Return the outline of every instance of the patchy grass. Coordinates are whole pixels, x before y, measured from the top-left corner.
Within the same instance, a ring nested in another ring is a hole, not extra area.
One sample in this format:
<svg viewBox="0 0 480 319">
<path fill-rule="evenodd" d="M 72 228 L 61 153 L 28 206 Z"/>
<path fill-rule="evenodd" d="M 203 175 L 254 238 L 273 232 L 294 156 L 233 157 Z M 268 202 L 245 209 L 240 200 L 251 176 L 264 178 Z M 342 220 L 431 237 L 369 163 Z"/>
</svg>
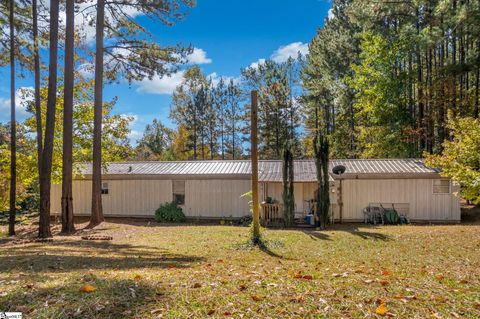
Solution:
<svg viewBox="0 0 480 319">
<path fill-rule="evenodd" d="M 31 223 L 32 223 L 32 221 L 38 217 L 38 213 L 36 212 L 29 212 L 27 211 L 23 212 L 17 211 L 16 218 L 16 225 L 27 225 Z M 9 221 L 9 212 L 7 211 L 1 211 L 0 214 L 0 225 L 8 225 Z"/>
<path fill-rule="evenodd" d="M 361 225 L 345 225 L 323 232 L 295 230 L 267 230 L 263 233 L 268 244 L 261 249 L 245 246 L 249 233 L 249 228 L 226 226 L 160 226 L 148 223 L 105 223 L 93 231 L 79 231 L 75 236 L 56 236 L 52 242 L 16 244 L 10 239 L 0 239 L 0 311 L 22 311 L 27 318 L 250 318 L 357 318 L 389 316 L 400 318 L 480 318 L 480 225 L 410 226 L 365 227 Z M 80 235 L 93 234 L 113 235 L 113 242 L 82 241 Z M 36 234 L 34 229 L 23 226 L 21 237 Z M 87 283 L 97 289 L 91 292 L 83 292 L 79 289 Z M 76 226 L 81 229 L 85 224 Z"/>
</svg>

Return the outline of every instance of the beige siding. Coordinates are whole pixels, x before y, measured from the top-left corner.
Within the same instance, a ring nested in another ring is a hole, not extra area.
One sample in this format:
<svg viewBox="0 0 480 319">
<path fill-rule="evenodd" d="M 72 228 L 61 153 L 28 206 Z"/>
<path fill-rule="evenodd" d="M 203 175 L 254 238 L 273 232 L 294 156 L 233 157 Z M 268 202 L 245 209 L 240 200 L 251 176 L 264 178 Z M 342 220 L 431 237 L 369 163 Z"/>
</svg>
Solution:
<svg viewBox="0 0 480 319">
<path fill-rule="evenodd" d="M 433 179 L 389 179 L 375 180 L 343 180 L 343 220 L 359 221 L 363 219 L 363 209 L 370 203 L 390 203 L 407 204 L 409 211 L 408 215 L 411 220 L 434 221 L 460 221 L 460 205 L 456 194 L 458 187 L 452 185 L 450 194 L 433 194 Z M 186 180 L 185 187 L 185 199 L 184 212 L 189 217 L 219 218 L 224 217 L 241 217 L 249 214 L 248 199 L 240 197 L 251 189 L 249 180 L 206 179 L 204 180 Z M 109 195 L 102 195 L 105 216 L 153 216 L 155 211 L 161 204 L 172 200 L 172 180 L 163 180 L 147 179 L 143 180 L 103 180 L 108 183 Z M 85 180 L 77 180 L 73 182 L 74 211 L 75 215 L 89 215 L 91 204 L 91 181 Z M 306 209 L 304 200 L 312 200 L 317 183 L 294 183 L 296 213 L 303 213 Z M 261 183 L 260 194 L 264 196 L 269 196 L 281 202 L 282 198 L 282 183 Z M 51 208 L 52 214 L 59 214 L 61 210 L 60 200 L 61 196 L 61 185 L 52 185 Z M 337 195 L 336 191 L 330 193 L 332 206 L 335 213 L 335 218 L 339 218 L 338 207 L 336 203 Z"/>
<path fill-rule="evenodd" d="M 103 180 L 103 183 L 108 183 L 109 194 L 102 195 L 102 203 L 105 216 L 153 216 L 155 211 L 161 204 L 172 200 L 172 185 L 170 180 Z M 91 208 L 91 181 L 82 180 L 78 180 L 73 183 L 74 215 L 89 215 Z M 58 214 L 61 209 L 60 203 L 61 193 L 61 185 L 52 185 L 52 204 L 51 213 Z"/>
<path fill-rule="evenodd" d="M 344 220 L 363 220 L 363 209 L 371 203 L 389 203 L 408 204 L 409 210 L 408 216 L 410 220 L 435 221 L 460 221 L 460 214 L 459 201 L 455 194 L 433 194 L 433 179 L 393 179 L 389 180 L 343 180 L 343 200 L 344 202 L 343 215 Z"/>
<path fill-rule="evenodd" d="M 216 218 L 225 217 L 241 217 L 249 214 L 249 207 L 248 203 L 249 199 L 241 196 L 251 190 L 251 182 L 248 180 L 187 180 L 185 187 L 185 202 L 184 211 L 187 216 L 192 217 L 212 217 Z"/>
</svg>

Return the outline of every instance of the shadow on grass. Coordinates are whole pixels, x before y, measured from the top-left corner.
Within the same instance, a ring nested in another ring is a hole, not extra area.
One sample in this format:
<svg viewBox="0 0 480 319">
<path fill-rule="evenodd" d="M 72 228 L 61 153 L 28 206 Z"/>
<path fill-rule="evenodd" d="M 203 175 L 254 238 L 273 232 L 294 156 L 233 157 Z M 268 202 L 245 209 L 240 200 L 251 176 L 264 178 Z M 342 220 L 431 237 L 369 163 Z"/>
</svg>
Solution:
<svg viewBox="0 0 480 319">
<path fill-rule="evenodd" d="M 172 253 L 167 250 L 147 246 L 123 244 L 116 244 L 108 242 L 65 240 L 55 240 L 51 242 L 9 246 L 0 257 L 0 268 L 4 271 L 14 270 L 19 271 L 33 271 L 37 272 L 61 270 L 92 269 L 113 269 L 117 270 L 134 269 L 146 267 L 151 268 L 186 268 L 205 259 L 202 257 Z"/>
<path fill-rule="evenodd" d="M 47 287 L 19 287 L 5 295 L 0 296 L 0 302 L 3 311 L 20 311 L 29 318 L 135 318 L 146 317 L 150 314 L 149 310 L 154 305 L 163 308 L 167 301 L 165 288 L 156 282 L 152 282 L 142 279 L 137 281 L 133 279 L 115 279 L 111 278 L 105 279 L 95 276 L 85 281 L 84 277 L 78 275 L 59 285 L 47 285 Z M 88 293 L 80 291 L 80 287 L 87 283 L 95 287 L 95 291 Z"/>
<path fill-rule="evenodd" d="M 268 242 L 263 242 L 258 245 L 258 246 L 261 251 L 272 257 L 283 259 L 285 258 L 281 255 L 276 253 L 269 247 L 270 245 L 270 243 Z"/>
<path fill-rule="evenodd" d="M 301 231 L 306 234 L 311 238 L 317 240 L 332 240 L 328 232 L 345 232 L 350 234 L 361 238 L 367 240 L 372 240 L 389 241 L 393 239 L 390 236 L 385 234 L 371 231 L 363 231 L 356 225 L 350 224 L 352 225 L 345 225 L 335 226 L 335 228 L 331 228 L 326 231 L 306 230 Z M 361 228 L 375 229 L 375 226 L 366 226 L 362 225 Z"/>
</svg>

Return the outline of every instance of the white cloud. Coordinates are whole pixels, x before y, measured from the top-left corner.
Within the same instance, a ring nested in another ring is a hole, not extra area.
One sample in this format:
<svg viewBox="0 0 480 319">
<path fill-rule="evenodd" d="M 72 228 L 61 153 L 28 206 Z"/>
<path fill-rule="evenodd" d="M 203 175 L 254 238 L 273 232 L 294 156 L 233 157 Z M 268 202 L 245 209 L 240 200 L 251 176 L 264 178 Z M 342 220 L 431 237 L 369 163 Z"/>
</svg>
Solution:
<svg viewBox="0 0 480 319">
<path fill-rule="evenodd" d="M 96 17 L 96 0 L 85 0 L 76 3 L 76 12 L 78 12 L 75 16 L 75 28 L 77 33 L 90 45 L 94 40 L 96 31 L 95 29 Z M 134 18 L 143 14 L 132 5 L 122 4 L 122 12 Z M 66 16 L 65 11 L 59 11 L 59 22 L 62 27 L 65 28 L 66 22 Z M 105 20 L 112 21 L 113 17 L 110 10 L 105 10 Z M 50 1 L 41 1 L 41 3 L 49 13 L 50 9 Z M 48 23 L 41 19 L 39 21 L 39 27 L 48 27 Z"/>
<path fill-rule="evenodd" d="M 149 79 L 145 79 L 141 81 L 136 82 L 137 86 L 138 84 L 137 92 L 143 93 L 160 94 L 164 94 L 169 95 L 173 93 L 177 86 L 181 84 L 183 77 L 184 71 L 179 71 L 170 76 L 166 76 L 160 77 L 156 76 L 151 80 Z"/>
<path fill-rule="evenodd" d="M 274 51 L 270 58 L 272 61 L 279 63 L 286 62 L 290 57 L 297 58 L 299 52 L 303 55 L 307 55 L 309 50 L 308 47 L 308 43 L 298 42 L 294 42 L 287 45 L 279 47 L 278 49 Z M 265 64 L 266 59 L 261 58 L 256 61 L 250 64 L 249 68 L 257 69 L 259 65 Z"/>
<path fill-rule="evenodd" d="M 261 58 L 261 59 L 258 60 L 250 64 L 249 68 L 254 68 L 254 69 L 258 68 L 258 66 L 265 63 L 266 59 Z"/>
<path fill-rule="evenodd" d="M 120 114 L 121 117 L 127 119 L 127 118 L 131 119 L 130 126 L 132 126 L 136 124 L 138 122 L 139 118 L 138 114 L 132 113 L 123 113 L 125 114 Z"/>
<path fill-rule="evenodd" d="M 308 44 L 306 43 L 298 42 L 294 42 L 284 46 L 282 46 L 279 48 L 272 54 L 271 59 L 276 62 L 280 63 L 282 62 L 286 62 L 290 57 L 295 58 L 299 55 L 297 54 L 300 53 L 304 55 L 308 54 Z"/>
<path fill-rule="evenodd" d="M 94 74 L 94 65 L 95 64 L 86 62 L 87 63 L 82 63 L 82 64 L 78 66 L 77 71 L 85 78 L 89 79 L 93 78 Z"/>
<path fill-rule="evenodd" d="M 15 104 L 16 117 L 17 121 L 22 121 L 26 119 L 29 115 L 26 108 L 29 101 L 33 101 L 34 97 L 33 93 L 34 87 L 21 87 L 16 90 L 15 95 Z M 10 105 L 11 101 L 10 98 L 6 98 L 0 97 L 0 121 L 10 121 Z"/>
<path fill-rule="evenodd" d="M 131 130 L 129 134 L 128 133 L 128 138 L 135 143 L 143 136 L 143 133 L 137 130 Z"/>
<path fill-rule="evenodd" d="M 332 8 L 328 10 L 327 19 L 330 20 L 334 18 L 335 16 L 333 10 L 333 8 Z"/>
<path fill-rule="evenodd" d="M 211 80 L 213 85 L 215 86 L 219 83 L 222 78 L 227 85 L 232 79 L 234 83 L 237 84 L 239 83 L 241 79 L 240 77 L 224 76 L 219 76 L 216 72 L 210 73 L 212 74 L 207 75 L 207 79 L 209 79 Z"/>
<path fill-rule="evenodd" d="M 204 50 L 200 48 L 194 48 L 192 53 L 187 56 L 185 61 L 189 64 L 208 64 L 212 63 L 212 59 L 208 58 L 207 56 L 207 52 Z"/>
</svg>

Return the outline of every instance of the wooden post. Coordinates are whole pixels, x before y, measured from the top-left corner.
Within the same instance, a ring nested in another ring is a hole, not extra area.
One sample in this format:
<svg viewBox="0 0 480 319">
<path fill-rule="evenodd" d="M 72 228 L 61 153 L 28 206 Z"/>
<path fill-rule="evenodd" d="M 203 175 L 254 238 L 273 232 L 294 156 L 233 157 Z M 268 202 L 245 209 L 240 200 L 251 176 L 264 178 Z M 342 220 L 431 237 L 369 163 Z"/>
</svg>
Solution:
<svg viewBox="0 0 480 319">
<path fill-rule="evenodd" d="M 252 90 L 251 95 L 251 161 L 252 183 L 252 191 L 253 229 L 253 238 L 256 242 L 260 238 L 259 219 L 259 210 L 258 187 L 258 164 L 257 141 L 257 111 L 258 107 L 257 96 L 257 92 Z"/>
</svg>

